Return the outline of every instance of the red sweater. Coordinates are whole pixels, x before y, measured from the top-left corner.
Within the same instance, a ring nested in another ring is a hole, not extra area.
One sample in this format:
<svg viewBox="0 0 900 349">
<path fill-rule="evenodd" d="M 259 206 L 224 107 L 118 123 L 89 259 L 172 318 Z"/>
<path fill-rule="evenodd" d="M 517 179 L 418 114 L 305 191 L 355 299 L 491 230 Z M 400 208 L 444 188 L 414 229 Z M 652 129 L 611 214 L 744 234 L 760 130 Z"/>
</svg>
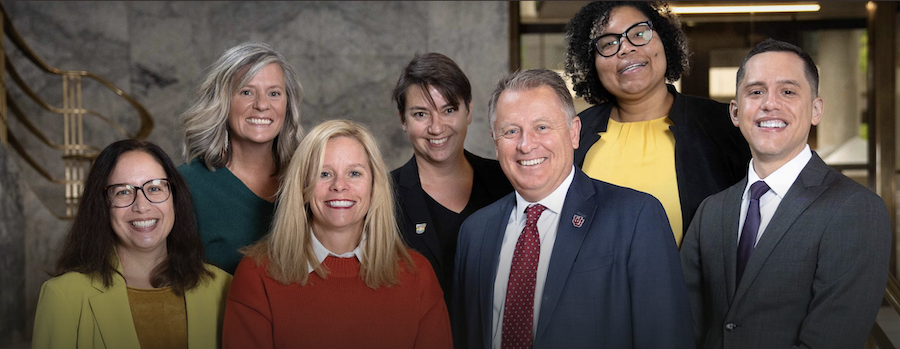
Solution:
<svg viewBox="0 0 900 349">
<path fill-rule="evenodd" d="M 374 290 L 366 286 L 358 274 L 360 265 L 356 258 L 327 257 L 323 262 L 331 271 L 325 280 L 312 271 L 305 287 L 296 283 L 284 285 L 268 276 L 265 263 L 259 266 L 250 258 L 245 257 L 237 267 L 228 296 L 224 318 L 223 333 L 223 348 L 452 348 L 452 338 L 447 310 L 439 284 L 429 262 L 420 253 L 409 250 L 418 269 L 417 273 L 410 273 L 402 266 L 398 285 L 390 287 L 382 286 Z"/>
</svg>

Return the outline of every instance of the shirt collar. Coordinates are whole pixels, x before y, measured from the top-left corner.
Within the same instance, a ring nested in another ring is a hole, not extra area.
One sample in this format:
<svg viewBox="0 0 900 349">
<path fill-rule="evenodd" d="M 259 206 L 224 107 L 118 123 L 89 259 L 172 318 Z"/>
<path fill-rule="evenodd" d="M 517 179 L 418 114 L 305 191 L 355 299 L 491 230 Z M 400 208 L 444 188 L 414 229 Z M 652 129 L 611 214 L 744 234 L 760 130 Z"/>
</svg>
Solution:
<svg viewBox="0 0 900 349">
<path fill-rule="evenodd" d="M 336 254 L 327 249 L 317 238 L 315 234 L 310 231 L 312 246 L 318 262 L 320 265 L 329 255 L 341 258 L 348 258 L 355 257 L 361 261 L 362 261 L 362 255 L 360 246 L 365 239 L 365 236 L 363 236 L 359 245 L 351 251 L 341 254 Z M 311 272 L 317 267 L 309 264 L 309 272 Z"/>
<path fill-rule="evenodd" d="M 800 173 L 812 157 L 812 154 L 808 143 L 804 149 L 788 162 L 772 173 L 768 177 L 763 179 L 773 193 L 783 199 L 787 192 L 799 176 Z M 761 179 L 754 169 L 754 160 L 751 159 L 748 170 L 748 181 L 744 190 L 743 199 L 747 200 L 750 185 Z"/>
<path fill-rule="evenodd" d="M 516 207 L 516 218 L 523 221 L 526 219 L 525 210 L 527 207 L 533 204 L 540 204 L 544 206 L 550 211 L 557 214 L 560 214 L 569 188 L 574 177 L 575 169 L 574 164 L 571 171 L 561 184 L 552 192 L 546 197 L 535 202 L 529 202 L 522 197 L 518 192 L 515 193 L 517 206 Z"/>
</svg>

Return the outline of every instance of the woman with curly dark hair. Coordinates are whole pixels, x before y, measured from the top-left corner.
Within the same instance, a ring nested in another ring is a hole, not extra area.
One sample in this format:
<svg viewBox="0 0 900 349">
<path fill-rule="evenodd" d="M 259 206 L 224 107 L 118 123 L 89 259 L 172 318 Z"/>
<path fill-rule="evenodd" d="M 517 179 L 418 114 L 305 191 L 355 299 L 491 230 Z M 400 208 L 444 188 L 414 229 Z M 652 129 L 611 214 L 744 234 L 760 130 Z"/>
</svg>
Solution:
<svg viewBox="0 0 900 349">
<path fill-rule="evenodd" d="M 743 178 L 750 157 L 749 148 L 739 131 L 730 121 L 727 105 L 704 98 L 682 95 L 670 84 L 687 72 L 689 52 L 686 37 L 677 18 L 664 2 L 610 2 L 591 2 L 582 8 L 567 25 L 567 48 L 566 73 L 572 80 L 575 92 L 593 106 L 579 114 L 582 124 L 580 145 L 575 154 L 575 162 L 591 177 L 652 194 L 664 204 L 678 246 L 701 200 L 724 189 Z"/>
</svg>

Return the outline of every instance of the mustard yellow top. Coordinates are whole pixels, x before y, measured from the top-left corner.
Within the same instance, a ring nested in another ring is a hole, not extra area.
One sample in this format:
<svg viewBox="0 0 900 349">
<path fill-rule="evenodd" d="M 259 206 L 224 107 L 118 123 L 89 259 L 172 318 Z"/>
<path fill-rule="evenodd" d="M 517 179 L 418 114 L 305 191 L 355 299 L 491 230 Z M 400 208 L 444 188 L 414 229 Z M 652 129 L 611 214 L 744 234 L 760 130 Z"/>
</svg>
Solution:
<svg viewBox="0 0 900 349">
<path fill-rule="evenodd" d="M 120 265 L 116 262 L 117 273 L 113 274 L 112 285 L 105 286 L 101 279 L 91 274 L 84 274 L 72 271 L 50 279 L 43 284 L 36 309 L 32 342 L 32 349 L 112 349 L 140 347 L 129 302 L 127 289 Z M 196 287 L 185 292 L 184 301 L 187 317 L 188 340 L 190 349 L 212 349 L 221 348 L 222 328 L 226 297 L 233 276 L 218 268 L 208 264 L 204 266 L 215 275 L 212 279 L 205 280 Z"/>
<path fill-rule="evenodd" d="M 187 349 L 187 321 L 185 304 L 183 296 L 178 296 L 168 287 L 152 289 L 144 289 L 127 286 L 128 298 L 139 343 L 142 349 L 165 348 L 180 348 Z"/>
<path fill-rule="evenodd" d="M 601 137 L 587 152 L 582 170 L 590 177 L 617 185 L 630 188 L 651 194 L 662 203 L 669 219 L 676 243 L 680 247 L 683 235 L 683 222 L 675 168 L 675 139 L 668 127 L 674 124 L 667 116 L 653 120 L 623 123 L 610 119 L 606 132 L 600 132 Z"/>
</svg>

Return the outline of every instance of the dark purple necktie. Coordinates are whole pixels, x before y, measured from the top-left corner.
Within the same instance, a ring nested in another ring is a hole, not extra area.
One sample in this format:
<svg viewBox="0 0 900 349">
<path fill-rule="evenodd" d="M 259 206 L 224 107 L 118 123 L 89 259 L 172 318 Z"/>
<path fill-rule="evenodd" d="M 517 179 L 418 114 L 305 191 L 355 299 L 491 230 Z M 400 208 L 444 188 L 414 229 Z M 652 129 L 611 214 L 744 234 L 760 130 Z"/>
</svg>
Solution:
<svg viewBox="0 0 900 349">
<path fill-rule="evenodd" d="M 541 214 L 547 208 L 542 205 L 538 204 L 526 208 L 526 224 L 517 241 L 511 265 L 503 315 L 502 336 L 501 348 L 505 349 L 532 348 L 532 332 L 534 321 L 533 316 L 537 270 L 540 253 L 540 239 L 537 227 L 537 222 Z"/>
<path fill-rule="evenodd" d="M 758 181 L 750 186 L 750 201 L 741 234 L 737 252 L 736 285 L 739 285 L 748 261 L 754 249 L 760 225 L 760 213 L 759 200 L 762 195 L 769 191 L 769 187 L 764 181 Z"/>
</svg>

